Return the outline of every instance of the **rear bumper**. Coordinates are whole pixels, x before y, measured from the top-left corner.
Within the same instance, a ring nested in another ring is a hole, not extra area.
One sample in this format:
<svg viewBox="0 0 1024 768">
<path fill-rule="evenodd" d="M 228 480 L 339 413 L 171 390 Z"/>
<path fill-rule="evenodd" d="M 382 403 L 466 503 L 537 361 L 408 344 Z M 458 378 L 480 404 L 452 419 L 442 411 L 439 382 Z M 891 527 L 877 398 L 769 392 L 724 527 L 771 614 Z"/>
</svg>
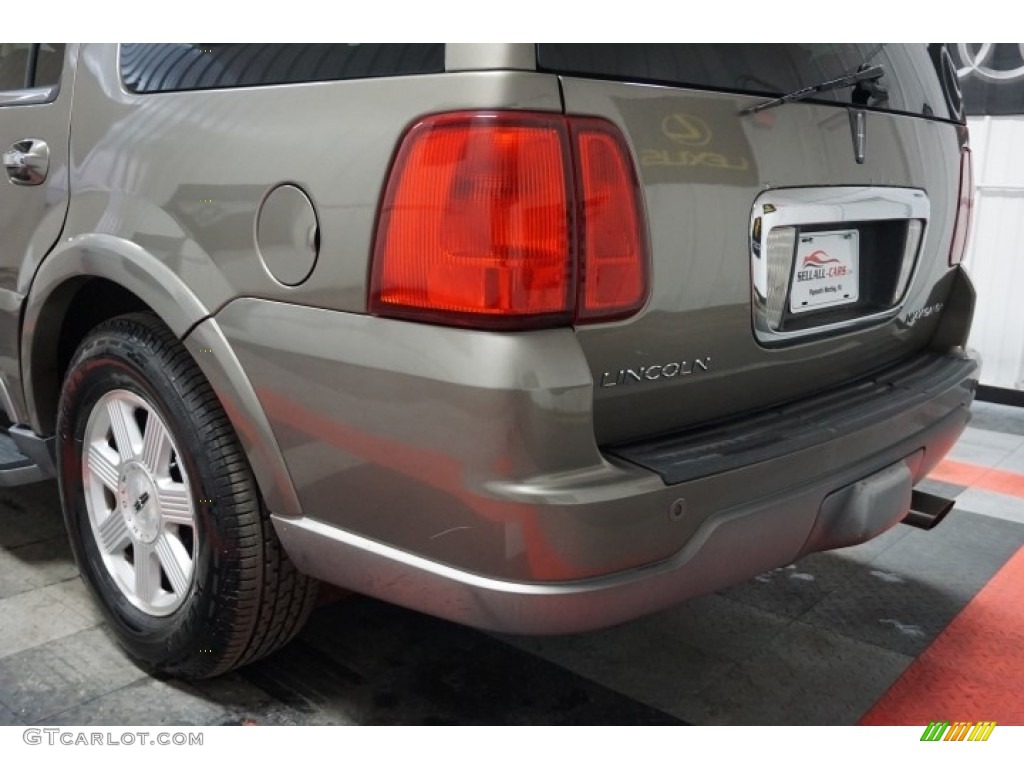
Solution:
<svg viewBox="0 0 1024 768">
<path fill-rule="evenodd" d="M 244 378 L 261 413 L 246 419 L 251 402 L 227 405 L 240 435 L 262 433 L 261 417 L 272 437 L 249 440 L 278 450 L 283 469 L 271 477 L 257 470 L 283 544 L 300 569 L 325 581 L 475 626 L 522 633 L 566 632 L 611 624 L 729 585 L 813 551 L 864 541 L 901 519 L 908 510 L 911 487 L 948 451 L 966 424 L 976 382 L 976 362 L 966 357 L 929 356 L 826 397 L 812 415 L 779 411 L 772 448 L 741 425 L 732 427 L 734 455 L 709 468 L 698 445 L 724 452 L 713 429 L 693 433 L 677 444 L 642 446 L 644 457 L 622 448 L 602 453 L 593 442 L 591 374 L 570 329 L 521 334 L 480 334 L 247 299 L 234 302 L 199 327 L 190 343 L 215 352 L 196 359 L 236 364 L 238 376 L 209 376 L 216 383 Z M 270 502 L 293 497 L 295 506 Z M 680 465 L 697 461 L 698 473 Z M 288 489 L 267 492 L 286 480 Z"/>
<path fill-rule="evenodd" d="M 321 579 L 424 612 L 483 629 L 520 634 L 559 634 L 610 626 L 734 584 L 790 562 L 806 552 L 865 541 L 897 523 L 909 510 L 912 483 L 922 470 L 924 455 L 947 448 L 962 431 L 970 415 L 963 405 L 930 428 L 893 447 L 895 453 L 909 452 L 906 458 L 863 476 L 875 462 L 853 463 L 843 475 L 826 478 L 790 493 L 719 512 L 708 518 L 680 551 L 663 562 L 601 577 L 552 583 L 516 582 L 491 578 L 431 561 L 308 518 L 274 520 L 283 543 L 300 568 Z"/>
</svg>

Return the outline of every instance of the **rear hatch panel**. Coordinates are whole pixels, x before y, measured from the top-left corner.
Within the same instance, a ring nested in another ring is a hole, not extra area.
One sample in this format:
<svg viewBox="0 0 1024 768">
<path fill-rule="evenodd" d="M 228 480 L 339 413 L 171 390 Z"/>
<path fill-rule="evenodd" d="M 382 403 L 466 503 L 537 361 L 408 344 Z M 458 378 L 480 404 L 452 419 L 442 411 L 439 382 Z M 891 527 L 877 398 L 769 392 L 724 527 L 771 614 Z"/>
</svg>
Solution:
<svg viewBox="0 0 1024 768">
<path fill-rule="evenodd" d="M 764 97 L 647 84 L 564 76 L 560 77 L 566 113 L 606 117 L 622 129 L 636 161 L 644 198 L 651 255 L 651 295 L 639 315 L 619 323 L 578 327 L 577 334 L 595 381 L 595 429 L 600 444 L 616 443 L 675 430 L 796 400 L 872 373 L 923 349 L 934 331 L 950 282 L 948 256 L 957 202 L 961 129 L 952 122 L 870 110 L 862 112 L 865 140 L 863 162 L 858 162 L 848 106 L 798 102 L 749 116 L 739 114 Z M 847 324 L 811 323 L 817 330 L 800 338 L 785 338 L 757 326 L 758 302 L 753 277 L 752 223 L 766 202 L 780 210 L 780 202 L 824 188 L 823 200 L 851 193 L 880 199 L 902 195 L 911 201 L 904 212 L 862 216 L 854 223 L 837 207 L 833 216 L 823 201 L 803 223 L 823 231 L 858 229 L 866 220 L 900 220 L 892 234 L 901 240 L 863 256 L 864 265 L 902 256 L 908 221 L 921 220 L 920 245 L 911 256 L 912 276 L 904 296 L 883 312 L 867 307 L 854 316 L 872 320 Z"/>
</svg>

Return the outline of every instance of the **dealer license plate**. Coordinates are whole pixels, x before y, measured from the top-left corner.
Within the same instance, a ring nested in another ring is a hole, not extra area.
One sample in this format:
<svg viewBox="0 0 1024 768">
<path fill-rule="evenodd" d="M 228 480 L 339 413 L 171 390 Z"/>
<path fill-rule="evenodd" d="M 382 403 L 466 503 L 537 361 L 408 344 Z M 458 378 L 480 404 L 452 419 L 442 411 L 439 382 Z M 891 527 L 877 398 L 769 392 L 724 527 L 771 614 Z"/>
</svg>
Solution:
<svg viewBox="0 0 1024 768">
<path fill-rule="evenodd" d="M 793 313 L 798 313 L 855 303 L 859 297 L 859 232 L 856 229 L 800 234 L 790 294 L 790 308 Z"/>
</svg>

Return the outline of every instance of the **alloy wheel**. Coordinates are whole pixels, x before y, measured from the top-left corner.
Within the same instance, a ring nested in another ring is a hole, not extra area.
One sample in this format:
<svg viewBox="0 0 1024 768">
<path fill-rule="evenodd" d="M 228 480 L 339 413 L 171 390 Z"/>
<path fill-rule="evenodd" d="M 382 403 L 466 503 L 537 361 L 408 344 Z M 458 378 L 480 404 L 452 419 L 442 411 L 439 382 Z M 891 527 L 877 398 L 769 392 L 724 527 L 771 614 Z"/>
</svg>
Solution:
<svg viewBox="0 0 1024 768">
<path fill-rule="evenodd" d="M 135 392 L 119 389 L 106 392 L 93 406 L 86 425 L 82 455 L 85 502 L 93 538 L 107 571 L 124 596 L 138 609 L 152 616 L 168 616 L 180 607 L 188 595 L 194 577 L 197 541 L 195 508 L 190 486 L 175 442 L 158 411 Z"/>
</svg>

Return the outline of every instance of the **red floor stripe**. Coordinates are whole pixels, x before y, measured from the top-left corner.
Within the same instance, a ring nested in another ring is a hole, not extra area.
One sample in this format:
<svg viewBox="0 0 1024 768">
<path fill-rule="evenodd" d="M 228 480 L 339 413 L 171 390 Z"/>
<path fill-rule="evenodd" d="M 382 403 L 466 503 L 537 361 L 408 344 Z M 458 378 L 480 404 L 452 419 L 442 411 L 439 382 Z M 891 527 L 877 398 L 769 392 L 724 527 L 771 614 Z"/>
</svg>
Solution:
<svg viewBox="0 0 1024 768">
<path fill-rule="evenodd" d="M 968 721 L 991 720 L 1001 725 L 1024 725 L 1024 548 L 1020 548 L 995 575 L 862 718 L 860 725 L 926 725 L 932 721 Z"/>
<path fill-rule="evenodd" d="M 1024 498 L 1024 474 L 1016 473 L 947 459 L 940 462 L 930 474 L 929 478 L 940 481 Z"/>
</svg>

